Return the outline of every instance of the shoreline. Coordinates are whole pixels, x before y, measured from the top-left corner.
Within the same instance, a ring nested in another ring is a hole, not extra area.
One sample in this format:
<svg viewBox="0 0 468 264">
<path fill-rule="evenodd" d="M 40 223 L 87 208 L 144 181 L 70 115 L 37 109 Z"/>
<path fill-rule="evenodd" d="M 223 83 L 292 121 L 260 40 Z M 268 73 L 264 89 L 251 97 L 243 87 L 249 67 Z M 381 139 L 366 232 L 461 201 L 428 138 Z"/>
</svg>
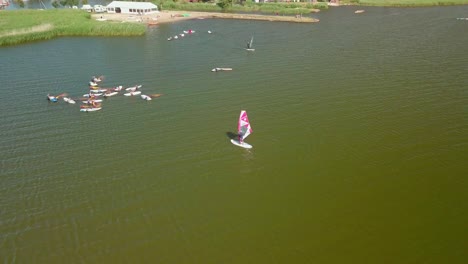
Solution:
<svg viewBox="0 0 468 264">
<path fill-rule="evenodd" d="M 100 21 L 126 22 L 141 23 L 145 23 L 149 25 L 153 25 L 162 24 L 194 19 L 210 19 L 214 18 L 227 19 L 254 20 L 263 21 L 280 22 L 303 23 L 314 23 L 319 22 L 319 19 L 309 17 L 272 15 L 245 14 L 231 13 L 208 12 L 190 11 L 168 11 L 164 10 L 157 13 L 141 15 L 123 14 L 98 14 L 92 13 L 91 18 Z"/>
</svg>

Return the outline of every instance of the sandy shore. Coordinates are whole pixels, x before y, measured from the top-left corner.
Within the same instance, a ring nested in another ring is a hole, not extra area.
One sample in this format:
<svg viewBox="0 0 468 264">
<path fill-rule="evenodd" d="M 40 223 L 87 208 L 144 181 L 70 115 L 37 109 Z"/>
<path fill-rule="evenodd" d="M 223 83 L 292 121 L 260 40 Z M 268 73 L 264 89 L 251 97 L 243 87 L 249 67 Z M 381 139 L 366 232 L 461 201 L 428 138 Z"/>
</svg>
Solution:
<svg viewBox="0 0 468 264">
<path fill-rule="evenodd" d="M 320 21 L 314 18 L 306 17 L 282 16 L 247 14 L 221 13 L 211 12 L 176 11 L 162 11 L 156 14 L 137 15 L 123 14 L 92 14 L 93 19 L 110 21 L 129 22 L 153 24 L 171 23 L 184 20 L 195 19 L 215 18 L 232 19 L 260 20 L 265 21 L 290 22 L 299 23 L 311 23 Z"/>
</svg>

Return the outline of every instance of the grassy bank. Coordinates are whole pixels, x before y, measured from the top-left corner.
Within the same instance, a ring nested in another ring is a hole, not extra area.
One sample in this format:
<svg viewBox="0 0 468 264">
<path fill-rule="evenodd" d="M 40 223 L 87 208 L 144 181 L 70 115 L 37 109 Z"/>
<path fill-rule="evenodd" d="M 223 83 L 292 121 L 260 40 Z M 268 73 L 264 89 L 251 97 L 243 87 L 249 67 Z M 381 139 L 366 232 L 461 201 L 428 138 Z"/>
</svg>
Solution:
<svg viewBox="0 0 468 264">
<path fill-rule="evenodd" d="M 133 23 L 123 23 L 101 22 L 91 19 L 90 14 L 82 10 L 64 9 L 56 9 L 52 10 L 24 10 L 2 11 L 0 18 L 0 46 L 11 45 L 41 40 L 45 40 L 61 36 L 135 36 L 144 35 L 146 30 L 145 25 Z"/>
<path fill-rule="evenodd" d="M 429 6 L 437 6 L 460 5 L 464 5 L 468 4 L 468 0 L 340 0 L 341 4 L 349 4 L 367 6 L 383 6 L 406 7 Z"/>
<path fill-rule="evenodd" d="M 307 14 L 312 12 L 316 12 L 320 9 L 327 9 L 328 5 L 324 3 L 310 4 L 312 3 L 255 3 L 249 0 L 242 5 L 234 4 L 223 9 L 219 5 L 212 3 L 192 3 L 183 1 L 181 2 L 176 2 L 164 0 L 158 0 L 153 2 L 155 2 L 161 10 L 174 10 L 195 11 L 218 12 L 249 12 L 254 13 L 277 14 L 285 15 L 300 14 Z"/>
</svg>

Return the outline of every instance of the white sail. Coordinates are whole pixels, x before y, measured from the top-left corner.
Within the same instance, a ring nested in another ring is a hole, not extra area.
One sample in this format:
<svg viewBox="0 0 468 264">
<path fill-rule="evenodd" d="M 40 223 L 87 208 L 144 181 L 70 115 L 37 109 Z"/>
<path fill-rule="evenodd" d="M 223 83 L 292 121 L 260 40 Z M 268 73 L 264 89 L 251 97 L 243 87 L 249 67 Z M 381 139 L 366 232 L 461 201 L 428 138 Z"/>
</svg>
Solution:
<svg viewBox="0 0 468 264">
<path fill-rule="evenodd" d="M 247 41 L 247 45 L 246 50 L 249 51 L 255 51 L 255 49 L 253 47 L 253 40 L 254 38 L 253 35 L 248 43 Z"/>
<path fill-rule="evenodd" d="M 250 135 L 253 131 L 250 124 L 247 114 L 248 113 L 244 110 L 242 110 L 239 117 L 238 124 L 238 128 L 239 142 L 241 142 Z"/>
</svg>

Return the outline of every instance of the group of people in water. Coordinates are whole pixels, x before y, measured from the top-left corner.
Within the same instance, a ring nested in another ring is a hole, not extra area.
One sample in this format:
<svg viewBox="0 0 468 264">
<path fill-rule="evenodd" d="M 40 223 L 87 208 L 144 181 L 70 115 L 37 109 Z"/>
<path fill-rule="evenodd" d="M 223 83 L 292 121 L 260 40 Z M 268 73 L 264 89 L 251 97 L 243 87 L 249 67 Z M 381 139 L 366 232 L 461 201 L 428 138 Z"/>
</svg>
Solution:
<svg viewBox="0 0 468 264">
<path fill-rule="evenodd" d="M 85 101 L 82 102 L 86 104 L 79 107 L 82 109 L 85 108 L 97 108 L 102 107 L 100 103 L 95 100 L 97 100 L 96 95 L 92 92 L 91 91 L 96 88 L 97 88 L 97 83 L 101 82 L 103 78 L 94 76 L 91 78 L 90 85 L 90 89 L 89 93 L 84 96 L 88 96 L 87 97 Z M 63 94 L 55 95 L 47 94 L 47 100 L 51 102 L 58 102 L 59 99 L 63 97 L 66 102 L 74 104 L 75 102 L 73 99 L 66 97 L 68 95 L 65 93 L 61 93 Z"/>
<path fill-rule="evenodd" d="M 90 91 L 88 95 L 88 100 L 86 100 L 86 105 L 81 106 L 81 108 L 97 108 L 101 107 L 101 104 L 96 101 L 97 99 L 95 94 L 91 92 L 91 90 L 96 89 L 98 84 L 99 83 L 103 80 L 103 76 L 95 77 L 97 76 L 92 76 L 90 84 L 90 89 Z M 91 84 L 95 84 L 93 85 L 91 85 Z"/>
<path fill-rule="evenodd" d="M 85 112 L 94 111 L 99 111 L 102 107 L 100 102 L 104 101 L 97 96 L 103 95 L 103 97 L 109 97 L 114 96 L 124 89 L 123 86 L 118 86 L 110 88 L 100 88 L 98 84 L 104 80 L 103 76 L 98 77 L 94 76 L 90 79 L 89 88 L 89 92 L 83 95 L 83 98 L 78 99 L 84 104 L 80 106 L 80 111 Z M 135 86 L 124 88 L 127 92 L 123 95 L 130 96 L 141 95 L 141 98 L 148 101 L 161 96 L 162 94 L 143 95 L 139 89 L 143 86 L 141 85 L 135 85 Z M 59 98 L 63 97 L 64 101 L 70 104 L 74 104 L 77 102 L 71 98 L 67 97 L 66 93 L 55 95 L 47 94 L 47 99 L 52 102 L 58 102 Z"/>
</svg>

